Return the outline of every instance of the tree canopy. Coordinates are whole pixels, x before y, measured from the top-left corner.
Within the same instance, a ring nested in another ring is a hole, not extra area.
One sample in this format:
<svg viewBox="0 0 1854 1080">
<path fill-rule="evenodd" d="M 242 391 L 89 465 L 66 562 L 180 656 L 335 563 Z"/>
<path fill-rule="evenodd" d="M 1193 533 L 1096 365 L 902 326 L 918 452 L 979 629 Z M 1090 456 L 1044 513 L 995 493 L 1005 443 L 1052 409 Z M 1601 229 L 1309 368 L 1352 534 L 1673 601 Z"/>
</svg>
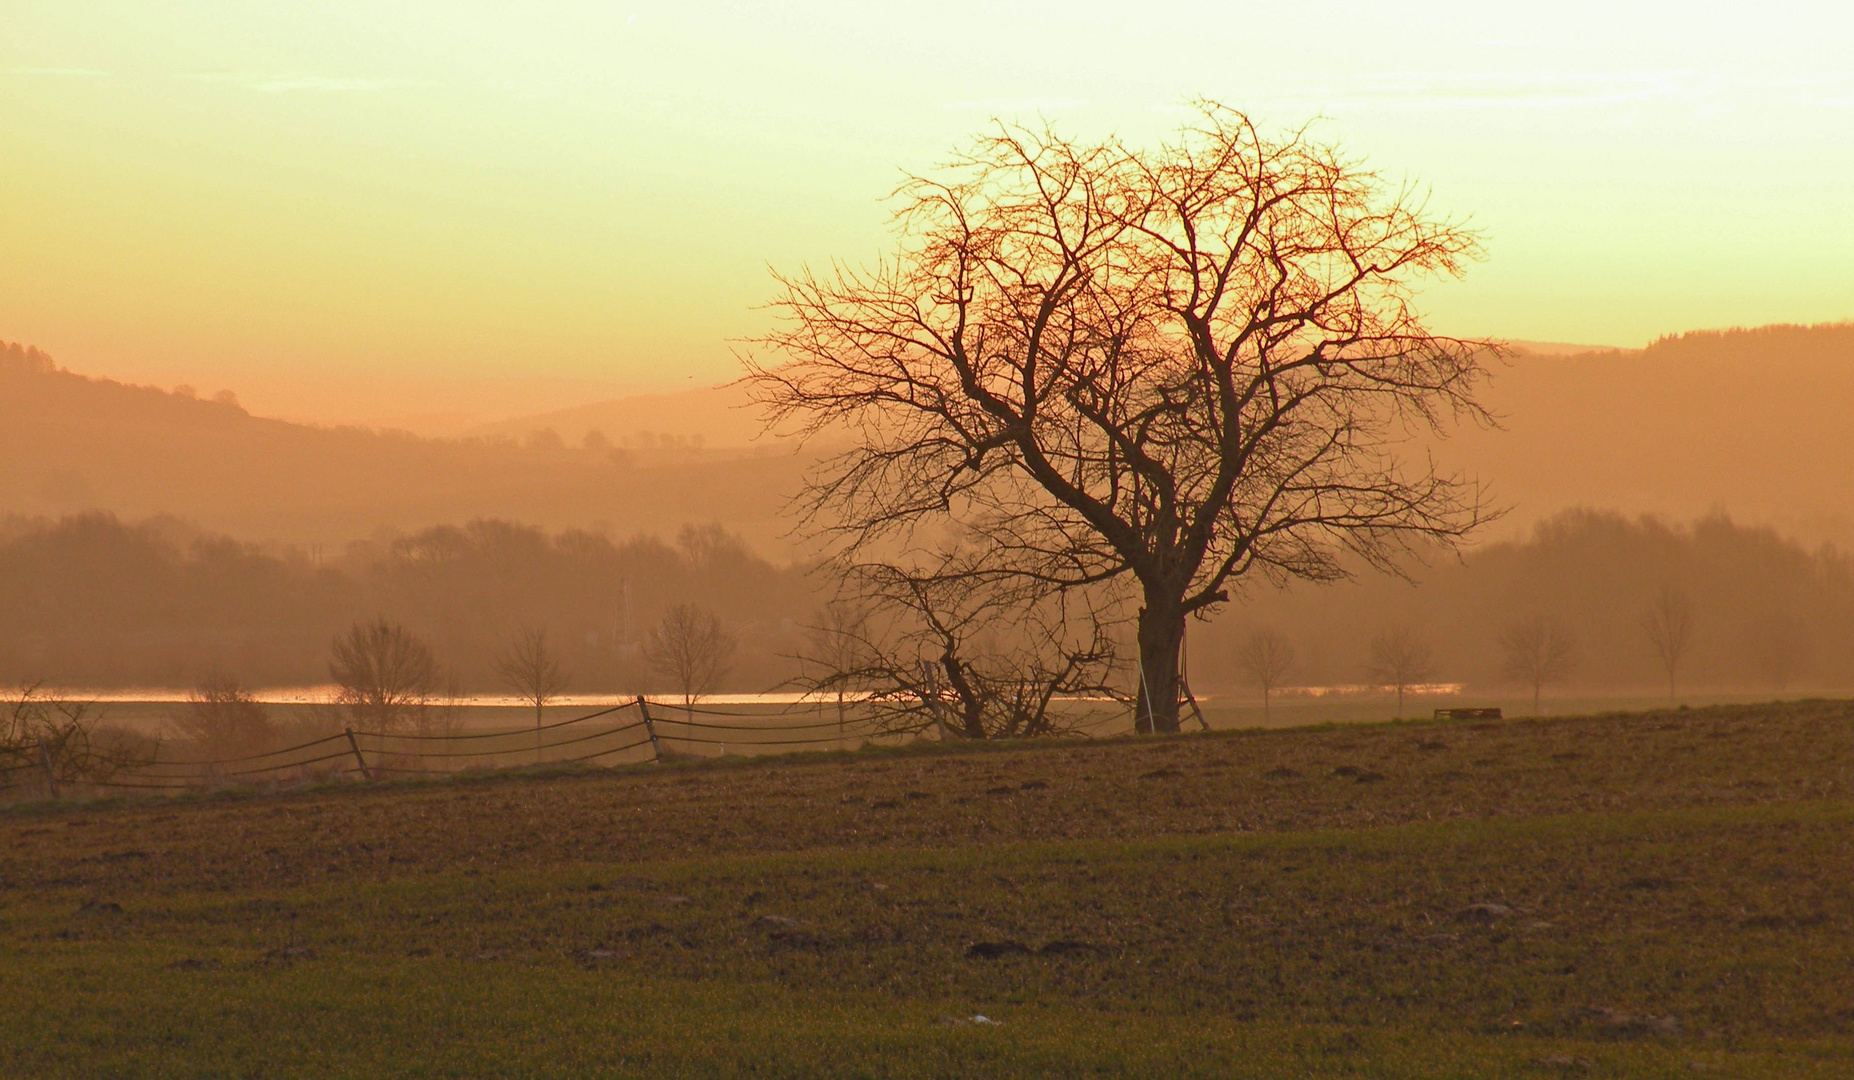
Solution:
<svg viewBox="0 0 1854 1080">
<path fill-rule="evenodd" d="M 1476 486 L 1397 453 L 1401 440 L 1457 415 L 1482 416 L 1474 395 L 1487 345 L 1431 333 L 1412 304 L 1418 281 L 1458 274 L 1477 251 L 1474 235 L 1303 131 L 1270 137 L 1242 113 L 1207 102 L 1172 142 L 1150 150 L 1001 125 L 932 177 L 913 177 L 896 192 L 897 249 L 877 266 L 780 276 L 779 327 L 763 341 L 768 360 L 750 359 L 750 381 L 772 424 L 814 435 L 849 428 L 858 438 L 812 477 L 800 501 L 801 519 L 851 565 L 917 551 L 923 567 L 946 563 L 946 548 L 961 547 L 988 580 L 1003 572 L 1049 592 L 1130 583 L 1137 598 L 1141 729 L 1177 731 L 1178 661 L 1185 617 L 1209 612 L 1247 575 L 1324 580 L 1342 576 L 1346 550 L 1384 568 L 1413 548 L 1461 539 L 1486 516 Z"/>
</svg>

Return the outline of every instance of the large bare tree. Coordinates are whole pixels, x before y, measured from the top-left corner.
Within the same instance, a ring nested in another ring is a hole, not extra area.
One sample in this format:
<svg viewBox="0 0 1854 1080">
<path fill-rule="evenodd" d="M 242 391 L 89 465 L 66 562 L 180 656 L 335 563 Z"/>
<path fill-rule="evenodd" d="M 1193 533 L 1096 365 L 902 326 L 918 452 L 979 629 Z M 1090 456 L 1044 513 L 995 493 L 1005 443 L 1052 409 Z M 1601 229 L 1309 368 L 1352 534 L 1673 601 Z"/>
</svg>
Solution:
<svg viewBox="0 0 1854 1080">
<path fill-rule="evenodd" d="M 1417 281 L 1456 274 L 1477 251 L 1474 236 L 1304 132 L 1267 136 L 1243 114 L 1207 102 L 1174 142 L 1149 151 L 1005 126 L 979 139 L 937 176 L 910 179 L 896 192 L 898 249 L 875 267 L 782 275 L 777 328 L 760 343 L 767 359 L 748 358 L 749 380 L 772 426 L 808 435 L 851 434 L 854 443 L 815 472 L 799 501 L 800 520 L 851 562 L 956 543 L 981 552 L 985 573 L 1007 571 L 1053 592 L 1129 582 L 1138 600 L 1139 729 L 1177 732 L 1180 649 L 1187 617 L 1209 613 L 1249 576 L 1327 580 L 1344 576 L 1345 551 L 1384 568 L 1412 549 L 1458 541 L 1485 517 L 1477 487 L 1397 452 L 1400 440 L 1435 430 L 1452 414 L 1485 418 L 1473 397 L 1486 345 L 1443 337 L 1426 329 L 1411 301 Z"/>
</svg>

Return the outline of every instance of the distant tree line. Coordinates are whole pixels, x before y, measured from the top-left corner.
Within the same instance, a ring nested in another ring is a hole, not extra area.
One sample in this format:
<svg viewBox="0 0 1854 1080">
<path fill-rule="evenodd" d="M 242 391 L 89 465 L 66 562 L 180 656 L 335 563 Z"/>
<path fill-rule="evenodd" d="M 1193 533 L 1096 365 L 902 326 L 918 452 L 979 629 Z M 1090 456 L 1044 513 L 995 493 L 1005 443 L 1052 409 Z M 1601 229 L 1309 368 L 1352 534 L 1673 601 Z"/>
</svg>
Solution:
<svg viewBox="0 0 1854 1080">
<path fill-rule="evenodd" d="M 1649 518 L 1574 509 L 1539 524 L 1529 537 L 1489 544 L 1461 559 L 1409 567 L 1410 581 L 1380 575 L 1322 588 L 1255 591 L 1234 617 L 1194 629 L 1193 648 L 1209 688 L 1260 696 L 1286 685 L 1375 684 L 1394 690 L 1432 680 L 1467 683 L 1475 692 L 1518 691 L 1535 702 L 1559 689 L 1653 692 L 1669 697 L 1712 692 L 1783 693 L 1854 688 L 1854 561 L 1831 547 L 1809 550 L 1769 529 L 1739 525 L 1720 514 L 1682 528 Z M 1213 667 L 1212 657 L 1227 657 L 1227 667 Z"/>
<path fill-rule="evenodd" d="M 488 519 L 358 543 L 325 560 L 297 547 L 270 548 L 198 533 L 169 518 L 129 524 L 104 513 L 55 519 L 0 519 L 0 590 L 7 617 L 0 621 L 0 684 L 45 679 L 64 686 L 193 685 L 225 677 L 244 687 L 330 683 L 331 643 L 358 625 L 382 618 L 402 627 L 430 650 L 435 679 L 473 692 L 516 692 L 508 672 L 528 666 L 524 700 L 554 693 L 549 662 L 571 672 L 577 689 L 648 689 L 680 693 L 684 685 L 646 655 L 667 613 L 679 608 L 703 625 L 710 646 L 723 637 L 732 646 L 723 663 L 706 656 L 692 669 L 699 693 L 734 684 L 761 690 L 785 680 L 817 601 L 803 567 L 773 565 L 718 526 L 689 526 L 671 543 L 651 536 L 620 539 L 589 531 L 554 532 Z M 542 638 L 545 656 L 535 656 L 534 641 L 520 641 L 524 629 Z"/>
<path fill-rule="evenodd" d="M 672 542 L 481 521 L 356 543 L 330 558 L 200 534 L 169 518 L 132 523 L 96 513 L 55 520 L 0 518 L 0 685 L 87 687 L 151 685 L 200 688 L 199 725 L 241 724 L 239 694 L 253 687 L 341 682 L 333 667 L 353 667 L 367 627 L 395 625 L 429 655 L 410 658 L 419 701 L 436 702 L 453 691 L 509 694 L 538 709 L 560 692 L 638 691 L 687 696 L 811 683 L 834 697 L 911 679 L 932 685 L 949 701 L 939 715 L 894 702 L 895 726 L 1042 730 L 1045 696 L 1117 685 L 1088 619 L 1066 614 L 1070 637 L 994 619 L 983 592 L 943 596 L 906 618 L 871 612 L 878 592 L 830 605 L 829 583 L 800 566 L 773 565 L 717 526 L 687 528 Z M 1233 611 L 1190 627 L 1193 690 L 1274 698 L 1286 686 L 1373 683 L 1394 690 L 1441 680 L 1533 698 L 1580 688 L 1678 695 L 1726 690 L 1778 693 L 1854 687 L 1854 563 L 1834 549 L 1808 550 L 1773 533 L 1715 516 L 1687 527 L 1578 510 L 1544 522 L 1529 537 L 1485 545 L 1461 560 L 1411 567 L 1414 583 L 1379 574 L 1332 586 L 1253 587 Z M 393 700 L 353 702 L 399 724 Z M 906 660 L 922 641 L 931 645 L 932 671 Z"/>
</svg>

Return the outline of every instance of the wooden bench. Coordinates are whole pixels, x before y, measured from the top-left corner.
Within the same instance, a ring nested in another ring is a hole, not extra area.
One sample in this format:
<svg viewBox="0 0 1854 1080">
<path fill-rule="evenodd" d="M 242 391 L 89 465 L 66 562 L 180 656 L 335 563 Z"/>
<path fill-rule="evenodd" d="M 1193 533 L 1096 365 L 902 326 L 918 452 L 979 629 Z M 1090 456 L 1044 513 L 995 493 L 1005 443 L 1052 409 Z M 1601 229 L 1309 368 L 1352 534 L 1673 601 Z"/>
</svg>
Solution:
<svg viewBox="0 0 1854 1080">
<path fill-rule="evenodd" d="M 1434 720 L 1493 720 L 1502 719 L 1502 710 L 1497 707 L 1485 707 L 1459 708 L 1439 708 L 1434 711 Z"/>
</svg>

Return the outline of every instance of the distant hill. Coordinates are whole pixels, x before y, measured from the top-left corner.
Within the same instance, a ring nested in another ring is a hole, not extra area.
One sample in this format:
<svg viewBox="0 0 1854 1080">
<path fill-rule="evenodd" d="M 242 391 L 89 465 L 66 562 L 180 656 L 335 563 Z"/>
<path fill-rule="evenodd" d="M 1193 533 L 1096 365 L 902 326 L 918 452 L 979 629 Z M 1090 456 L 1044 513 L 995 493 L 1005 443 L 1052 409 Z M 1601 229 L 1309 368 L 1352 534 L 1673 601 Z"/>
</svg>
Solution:
<svg viewBox="0 0 1854 1080">
<path fill-rule="evenodd" d="M 251 416 L 231 400 L 207 400 L 60 371 L 44 353 L 13 345 L 0 348 L 0 513 L 55 514 L 95 508 L 137 518 L 166 512 L 244 538 L 337 543 L 387 529 L 408 530 L 486 515 L 555 528 L 604 525 L 621 535 L 645 530 L 671 536 L 685 522 L 721 522 L 773 556 L 790 550 L 777 511 L 809 462 L 784 441 L 762 439 L 739 386 L 635 396 L 484 426 L 468 439 L 439 440 L 353 428 L 322 428 Z M 1515 536 L 1567 506 L 1585 506 L 1687 521 L 1724 508 L 1740 522 L 1771 525 L 1809 543 L 1831 540 L 1854 550 L 1854 324 L 1692 333 L 1664 339 L 1640 351 L 1529 344 L 1500 366 L 1484 396 L 1504 428 L 1463 430 L 1432 448 L 1443 464 L 1477 473 L 1513 512 L 1493 536 Z"/>
<path fill-rule="evenodd" d="M 476 426 L 468 431 L 471 436 L 525 439 L 540 431 L 553 431 L 569 444 L 578 444 L 595 430 L 620 447 L 676 445 L 715 448 L 768 444 L 771 440 L 762 439 L 759 418 L 750 406 L 746 389 L 735 384 L 680 392 L 636 395 Z"/>
<path fill-rule="evenodd" d="M 1688 521 L 1723 508 L 1739 521 L 1766 524 L 1811 543 L 1829 540 L 1854 548 L 1854 323 L 1698 332 L 1664 338 L 1641 350 L 1602 350 L 1563 356 L 1521 354 L 1498 370 L 1485 396 L 1504 430 L 1465 430 L 1436 448 L 1441 461 L 1477 472 L 1515 512 L 1507 528 L 1528 526 L 1568 506 L 1590 506 Z"/>
<path fill-rule="evenodd" d="M 785 550 L 777 511 L 805 465 L 788 449 L 624 449 L 540 439 L 519 443 L 507 438 L 440 440 L 354 428 L 324 428 L 251 416 L 228 396 L 212 400 L 64 372 L 34 348 L 0 345 L 0 513 L 43 515 L 102 508 L 132 518 L 168 513 L 243 538 L 334 544 L 388 530 L 407 530 L 493 515 L 551 528 L 604 526 L 620 536 L 644 531 L 672 536 L 685 522 L 720 522 L 772 554 Z"/>
</svg>

